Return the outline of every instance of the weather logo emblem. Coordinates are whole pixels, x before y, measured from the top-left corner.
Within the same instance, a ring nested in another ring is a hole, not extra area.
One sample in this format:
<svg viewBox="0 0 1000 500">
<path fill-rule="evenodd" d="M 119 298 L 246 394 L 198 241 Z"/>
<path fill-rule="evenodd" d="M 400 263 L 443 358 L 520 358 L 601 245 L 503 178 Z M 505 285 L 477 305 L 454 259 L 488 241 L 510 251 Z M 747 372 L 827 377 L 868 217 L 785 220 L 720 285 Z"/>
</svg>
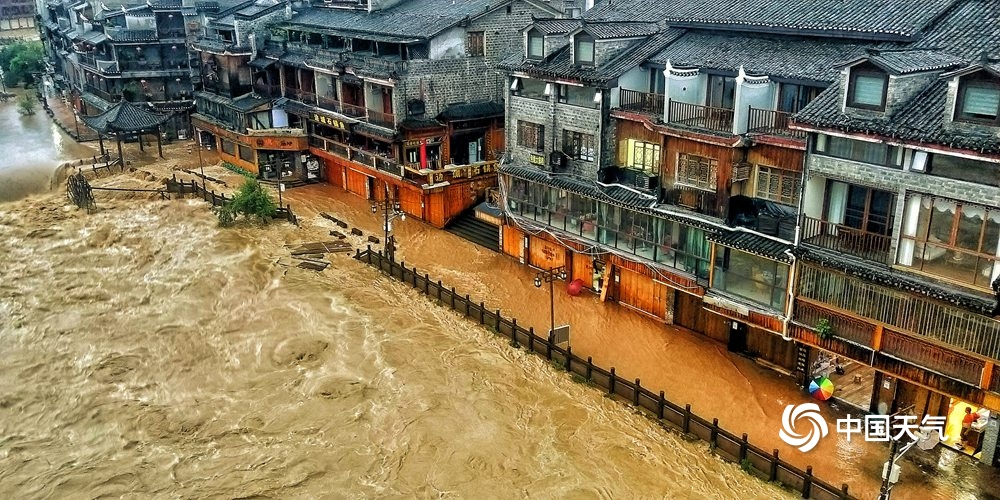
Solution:
<svg viewBox="0 0 1000 500">
<path fill-rule="evenodd" d="M 796 447 L 803 452 L 808 452 L 816 446 L 820 439 L 826 436 L 829 432 L 827 423 L 820 414 L 819 406 L 814 403 L 805 403 L 798 405 L 788 405 L 784 410 L 781 423 L 782 427 L 779 432 L 779 436 L 786 444 Z M 807 432 L 797 432 L 797 426 L 808 426 Z"/>
</svg>

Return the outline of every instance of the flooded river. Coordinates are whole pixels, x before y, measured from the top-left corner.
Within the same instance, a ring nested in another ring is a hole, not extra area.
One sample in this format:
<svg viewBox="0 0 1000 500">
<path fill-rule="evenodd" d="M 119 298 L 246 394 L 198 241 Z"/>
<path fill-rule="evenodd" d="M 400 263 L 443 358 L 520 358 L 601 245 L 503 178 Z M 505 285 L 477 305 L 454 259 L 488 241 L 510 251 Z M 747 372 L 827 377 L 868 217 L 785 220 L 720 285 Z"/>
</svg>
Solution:
<svg viewBox="0 0 1000 500">
<path fill-rule="evenodd" d="M 0 159 L 0 202 L 20 199 L 31 194 L 47 191 L 50 187 L 53 175 L 62 161 L 88 157 L 94 154 L 91 148 L 77 144 L 51 121 L 51 119 L 38 104 L 35 115 L 23 116 L 17 112 L 16 100 L 12 99 L 5 103 L 0 102 L 0 151 L 3 155 Z"/>
<path fill-rule="evenodd" d="M 0 293 L 0 336 L 5 359 L 0 368 L 0 490 L 19 498 L 97 497 L 136 494 L 177 497 L 384 498 L 777 498 L 787 494 L 710 455 L 703 443 L 689 443 L 552 368 L 374 271 L 341 254 L 323 274 L 276 264 L 303 232 L 290 226 L 220 231 L 201 201 L 102 202 L 102 211 L 90 216 L 64 206 L 59 195 L 0 205 L 0 255 L 4 255 Z"/>
</svg>

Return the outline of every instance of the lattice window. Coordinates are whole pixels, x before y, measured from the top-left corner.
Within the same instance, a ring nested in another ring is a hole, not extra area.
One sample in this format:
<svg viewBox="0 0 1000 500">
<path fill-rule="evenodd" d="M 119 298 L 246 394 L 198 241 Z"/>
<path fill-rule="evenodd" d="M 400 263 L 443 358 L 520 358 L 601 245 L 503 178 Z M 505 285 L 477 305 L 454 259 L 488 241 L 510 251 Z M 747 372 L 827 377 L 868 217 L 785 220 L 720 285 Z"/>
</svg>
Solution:
<svg viewBox="0 0 1000 500">
<path fill-rule="evenodd" d="M 595 144 L 593 135 L 566 130 L 564 130 L 563 141 L 563 152 L 570 157 L 577 160 L 590 161 L 594 161 L 595 155 Z"/>
<path fill-rule="evenodd" d="M 797 206 L 800 188 L 801 178 L 798 173 L 767 166 L 757 166 L 756 197 L 788 205 Z"/>
<path fill-rule="evenodd" d="M 538 151 L 544 150 L 544 126 L 526 121 L 518 121 L 518 145 L 522 147 Z"/>
<path fill-rule="evenodd" d="M 677 183 L 711 191 L 715 191 L 717 187 L 717 178 L 718 162 L 714 159 L 683 153 L 678 154 L 677 171 Z"/>
</svg>

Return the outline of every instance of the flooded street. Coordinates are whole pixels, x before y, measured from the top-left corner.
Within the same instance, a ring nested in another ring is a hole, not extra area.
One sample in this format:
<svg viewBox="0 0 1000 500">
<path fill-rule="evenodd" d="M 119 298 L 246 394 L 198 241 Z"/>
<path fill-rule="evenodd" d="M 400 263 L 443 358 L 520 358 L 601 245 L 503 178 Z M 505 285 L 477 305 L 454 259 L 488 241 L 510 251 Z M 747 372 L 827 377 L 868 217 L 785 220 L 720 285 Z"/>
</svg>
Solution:
<svg viewBox="0 0 1000 500">
<path fill-rule="evenodd" d="M 34 115 L 25 117 L 18 113 L 16 99 L 12 99 L 5 103 L 0 102 L 0 149 L 3 153 L 3 158 L 0 162 L 0 202 L 20 199 L 28 195 L 47 191 L 50 187 L 53 174 L 61 162 L 90 156 L 95 153 L 91 148 L 76 143 L 55 125 L 39 104 Z M 17 90 L 20 93 L 34 91 Z"/>
<path fill-rule="evenodd" d="M 0 206 L 0 251 L 5 257 L 0 293 L 0 335 L 6 360 L 0 372 L 0 489 L 18 498 L 99 497 L 134 493 L 184 497 L 521 498 L 776 498 L 786 494 L 711 456 L 703 443 L 690 443 L 547 366 L 544 361 L 508 347 L 505 341 L 430 303 L 415 292 L 340 254 L 324 274 L 276 265 L 285 243 L 299 241 L 303 232 L 291 226 L 221 231 L 201 201 L 103 202 L 101 212 L 87 216 L 52 196 Z"/>
</svg>

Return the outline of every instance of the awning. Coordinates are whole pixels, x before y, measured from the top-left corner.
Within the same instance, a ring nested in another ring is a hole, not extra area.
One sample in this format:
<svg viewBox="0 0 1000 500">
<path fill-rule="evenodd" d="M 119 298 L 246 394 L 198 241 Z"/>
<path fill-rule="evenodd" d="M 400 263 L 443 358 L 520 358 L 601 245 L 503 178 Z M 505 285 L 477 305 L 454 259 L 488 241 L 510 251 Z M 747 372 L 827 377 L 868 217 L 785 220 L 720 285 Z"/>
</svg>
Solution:
<svg viewBox="0 0 1000 500">
<path fill-rule="evenodd" d="M 794 245 L 772 238 L 747 231 L 733 230 L 715 234 L 708 234 L 707 239 L 721 245 L 772 260 L 788 263 L 791 259 L 787 252 L 792 249 Z"/>
</svg>

